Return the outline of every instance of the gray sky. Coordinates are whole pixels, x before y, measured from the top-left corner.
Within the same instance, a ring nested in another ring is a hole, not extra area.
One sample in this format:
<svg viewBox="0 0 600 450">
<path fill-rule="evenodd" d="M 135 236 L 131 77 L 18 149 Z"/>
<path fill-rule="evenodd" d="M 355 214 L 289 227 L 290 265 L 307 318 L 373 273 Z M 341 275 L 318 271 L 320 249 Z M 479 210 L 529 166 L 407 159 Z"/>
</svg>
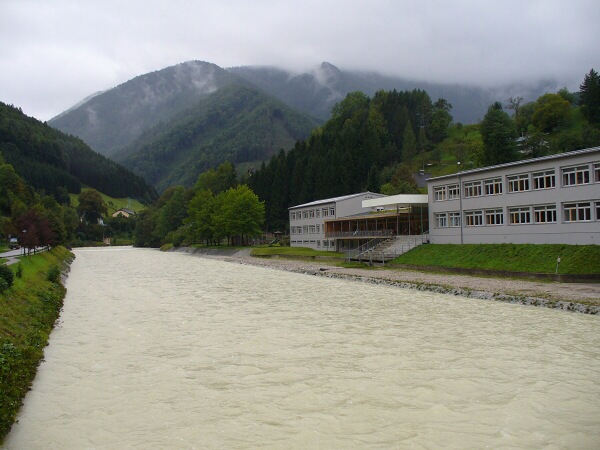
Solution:
<svg viewBox="0 0 600 450">
<path fill-rule="evenodd" d="M 48 120 L 94 92 L 111 88 L 138 75 L 190 60 L 208 61 L 225 68 L 240 65 L 273 65 L 298 71 L 311 69 L 325 60 L 343 69 L 369 70 L 413 79 L 487 86 L 534 82 L 539 79 L 553 79 L 575 91 L 591 67 L 600 70 L 600 0 L 410 0 L 271 0 L 0 0 L 0 101 L 21 107 L 25 113 L 41 120 Z"/>
</svg>

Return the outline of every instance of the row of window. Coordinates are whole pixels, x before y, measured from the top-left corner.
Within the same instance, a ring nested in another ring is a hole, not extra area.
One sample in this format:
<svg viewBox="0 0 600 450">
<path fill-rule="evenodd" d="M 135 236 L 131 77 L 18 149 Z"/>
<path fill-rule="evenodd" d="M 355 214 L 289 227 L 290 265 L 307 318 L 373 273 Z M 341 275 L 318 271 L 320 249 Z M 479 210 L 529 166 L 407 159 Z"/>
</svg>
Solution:
<svg viewBox="0 0 600 450">
<path fill-rule="evenodd" d="M 540 171 L 506 176 L 507 193 L 556 188 L 556 176 L 554 168 Z M 600 163 L 584 164 L 576 166 L 564 167 L 560 169 L 563 187 L 575 186 L 585 184 L 590 184 L 592 179 L 594 183 L 600 183 Z M 489 178 L 491 179 L 463 182 L 463 198 L 484 196 L 499 195 L 503 193 L 503 182 L 502 177 Z M 458 183 L 449 185 L 434 187 L 434 201 L 441 201 L 459 199 L 460 191 Z"/>
<path fill-rule="evenodd" d="M 321 231 L 321 226 L 322 225 L 319 224 L 315 225 L 293 226 L 290 227 L 290 234 L 292 235 L 307 234 L 319 234 Z M 324 230 L 324 225 L 323 228 Z"/>
<path fill-rule="evenodd" d="M 330 240 L 322 240 L 324 241 L 318 240 L 293 240 L 292 239 L 291 244 L 299 244 L 297 245 L 304 244 L 316 244 L 318 248 L 322 246 L 326 248 L 331 247 L 335 247 L 335 244 L 333 240 L 329 241 Z"/>
<path fill-rule="evenodd" d="M 507 208 L 507 224 L 513 225 L 524 224 L 535 224 L 558 223 L 557 207 L 554 203 L 546 205 L 522 206 Z M 564 223 L 596 221 L 600 221 L 600 201 L 591 202 L 562 203 L 562 219 Z M 492 226 L 505 224 L 505 216 L 503 208 L 464 211 L 464 226 Z M 460 227 L 461 223 L 460 212 L 435 213 L 435 228 Z M 595 218 L 591 215 L 595 209 Z"/>
<path fill-rule="evenodd" d="M 319 208 L 307 210 L 299 211 L 294 211 L 290 212 L 290 220 L 296 220 L 317 218 L 324 217 L 335 217 L 335 207 L 328 207 L 324 208 Z"/>
</svg>

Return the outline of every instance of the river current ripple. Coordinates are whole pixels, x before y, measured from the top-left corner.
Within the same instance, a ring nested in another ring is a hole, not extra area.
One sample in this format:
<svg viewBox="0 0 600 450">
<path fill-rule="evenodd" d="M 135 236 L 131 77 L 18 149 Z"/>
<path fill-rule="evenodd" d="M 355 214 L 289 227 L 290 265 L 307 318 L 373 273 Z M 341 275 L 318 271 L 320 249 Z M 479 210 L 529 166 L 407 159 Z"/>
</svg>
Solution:
<svg viewBox="0 0 600 450">
<path fill-rule="evenodd" d="M 68 292 L 59 325 L 53 332 L 31 392 L 5 444 L 6 449 L 137 449 L 374 448 L 464 448 L 583 449 L 600 448 L 600 317 L 463 298 L 285 272 L 153 250 L 114 248 L 110 249 L 78 249 L 67 283 Z"/>
</svg>

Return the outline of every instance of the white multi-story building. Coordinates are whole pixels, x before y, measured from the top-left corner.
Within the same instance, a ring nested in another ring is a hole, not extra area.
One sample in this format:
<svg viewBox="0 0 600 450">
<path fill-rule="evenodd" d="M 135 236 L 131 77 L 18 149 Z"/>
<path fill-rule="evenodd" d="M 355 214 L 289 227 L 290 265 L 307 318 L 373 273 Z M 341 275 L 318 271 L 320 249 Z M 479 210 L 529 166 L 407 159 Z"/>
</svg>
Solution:
<svg viewBox="0 0 600 450">
<path fill-rule="evenodd" d="M 383 194 L 367 192 L 320 200 L 300 205 L 294 206 L 289 208 L 290 227 L 290 246 L 307 247 L 322 250 L 335 250 L 335 241 L 325 237 L 325 221 L 341 217 L 346 217 L 358 214 L 364 211 L 362 207 L 362 201 L 364 200 L 383 197 Z"/>
<path fill-rule="evenodd" d="M 600 146 L 548 156 L 465 171 L 455 174 L 428 179 L 428 191 L 430 238 L 431 243 L 529 243 L 600 244 Z"/>
</svg>

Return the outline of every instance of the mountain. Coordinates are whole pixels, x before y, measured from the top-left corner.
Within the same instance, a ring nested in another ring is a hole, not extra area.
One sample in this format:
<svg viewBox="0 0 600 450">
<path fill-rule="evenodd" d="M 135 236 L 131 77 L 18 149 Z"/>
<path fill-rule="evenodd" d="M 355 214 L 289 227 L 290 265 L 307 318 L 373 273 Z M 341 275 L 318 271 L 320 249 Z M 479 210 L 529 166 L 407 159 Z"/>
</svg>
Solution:
<svg viewBox="0 0 600 450">
<path fill-rule="evenodd" d="M 104 155 L 114 157 L 123 148 L 130 144 L 145 131 L 159 123 L 168 121 L 178 114 L 219 89 L 235 82 L 239 82 L 239 78 L 214 64 L 198 61 L 191 61 L 139 76 L 105 92 L 92 96 L 92 98 L 48 121 L 49 125 L 66 133 L 80 137 L 94 150 Z"/>
<path fill-rule="evenodd" d="M 93 151 L 80 139 L 61 132 L 33 118 L 27 116 L 19 109 L 0 102 L 0 152 L 7 163 L 13 166 L 15 170 L 27 183 L 40 190 L 58 197 L 66 195 L 64 188 L 73 193 L 79 193 L 82 185 L 87 185 L 114 197 L 133 197 L 146 202 L 151 202 L 157 198 L 157 192 L 141 178 L 122 166 Z"/>
<path fill-rule="evenodd" d="M 176 184 L 191 186 L 200 173 L 214 167 L 226 160 L 238 166 L 257 166 L 280 150 L 292 148 L 296 141 L 306 138 L 318 124 L 315 120 L 293 109 L 252 87 L 241 84 L 231 84 L 216 91 L 166 122 L 149 129 L 134 142 L 121 150 L 115 158 L 142 176 L 160 190 Z"/>
<path fill-rule="evenodd" d="M 228 71 L 245 79 L 289 105 L 323 121 L 330 119 L 332 107 L 351 92 L 360 91 L 371 97 L 379 90 L 393 90 L 402 91 L 418 89 L 427 91 L 432 99 L 443 98 L 453 105 L 452 114 L 455 122 L 461 122 L 467 124 L 479 122 L 485 114 L 489 105 L 496 101 L 505 102 L 511 96 L 522 96 L 527 101 L 533 101 L 546 92 L 555 92 L 560 86 L 551 81 L 541 81 L 534 85 L 513 85 L 494 88 L 484 88 L 465 85 L 434 83 L 388 76 L 373 72 L 343 71 L 329 63 L 323 62 L 320 66 L 309 72 L 297 74 L 274 67 L 256 66 L 229 67 Z"/>
</svg>

